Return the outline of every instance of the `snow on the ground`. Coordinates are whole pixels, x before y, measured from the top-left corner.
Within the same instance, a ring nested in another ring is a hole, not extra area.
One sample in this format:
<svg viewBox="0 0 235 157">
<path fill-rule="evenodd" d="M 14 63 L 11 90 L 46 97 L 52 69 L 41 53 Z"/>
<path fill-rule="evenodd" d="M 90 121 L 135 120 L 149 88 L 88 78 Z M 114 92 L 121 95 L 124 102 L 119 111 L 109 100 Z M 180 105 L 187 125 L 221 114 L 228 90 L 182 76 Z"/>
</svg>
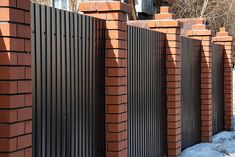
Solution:
<svg viewBox="0 0 235 157">
<path fill-rule="evenodd" d="M 234 112 L 233 119 L 233 129 L 235 132 L 235 114 Z"/>
<path fill-rule="evenodd" d="M 212 143 L 201 143 L 186 149 L 182 152 L 182 156 L 180 157 L 235 157 L 235 131 L 231 132 L 225 131 L 213 136 Z"/>
</svg>

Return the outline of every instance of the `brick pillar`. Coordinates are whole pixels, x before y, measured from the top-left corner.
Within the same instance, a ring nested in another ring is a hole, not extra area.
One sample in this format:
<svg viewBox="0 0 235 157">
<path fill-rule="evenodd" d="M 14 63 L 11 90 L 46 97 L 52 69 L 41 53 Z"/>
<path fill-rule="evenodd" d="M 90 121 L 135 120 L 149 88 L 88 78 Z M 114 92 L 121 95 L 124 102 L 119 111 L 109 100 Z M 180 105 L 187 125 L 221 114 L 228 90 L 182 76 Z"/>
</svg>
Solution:
<svg viewBox="0 0 235 157">
<path fill-rule="evenodd" d="M 106 157 L 127 157 L 127 105 L 127 26 L 126 22 L 127 18 L 127 13 L 131 11 L 127 4 L 117 1 L 111 1 L 107 2 L 101 1 L 87 1 L 80 4 L 80 11 L 84 12 L 84 14 L 95 17 L 103 19 L 106 21 L 106 59 L 105 57 L 106 65 L 105 64 L 106 72 L 106 84 L 106 94 L 105 92 L 106 100 L 105 104 L 106 106 Z"/>
<path fill-rule="evenodd" d="M 32 131 L 32 102 L 31 68 L 31 44 L 30 37 L 31 39 L 30 20 L 30 0 L 1 0 L 0 3 L 0 157 L 31 157 Z"/>
<path fill-rule="evenodd" d="M 189 30 L 187 33 L 188 36 L 201 41 L 201 141 L 204 142 L 210 142 L 212 138 L 212 59 L 211 46 L 212 34 L 211 30 L 208 30 L 206 24 L 205 25 L 206 21 L 207 20 L 202 18 L 197 20 L 196 24 L 192 25 L 192 30 Z"/>
<path fill-rule="evenodd" d="M 224 112 L 225 126 L 225 130 L 231 131 L 232 129 L 232 125 L 233 107 L 233 102 L 232 104 L 233 97 L 232 92 L 233 88 L 232 77 L 233 57 L 233 37 L 231 36 L 229 36 L 228 32 L 225 31 L 225 28 L 221 28 L 220 30 L 213 39 L 213 42 L 217 44 L 224 45 Z"/>
<path fill-rule="evenodd" d="M 182 26 L 182 23 L 176 20 L 176 16 L 171 13 L 171 9 L 168 7 L 161 7 L 160 13 L 155 16 L 156 20 L 152 20 L 148 21 L 147 26 L 151 29 L 160 32 L 166 33 L 166 40 L 167 74 L 167 114 L 168 112 L 167 119 L 167 133 L 168 155 L 170 157 L 176 157 L 180 155 L 181 151 L 181 63 L 180 36 L 180 30 Z"/>
</svg>

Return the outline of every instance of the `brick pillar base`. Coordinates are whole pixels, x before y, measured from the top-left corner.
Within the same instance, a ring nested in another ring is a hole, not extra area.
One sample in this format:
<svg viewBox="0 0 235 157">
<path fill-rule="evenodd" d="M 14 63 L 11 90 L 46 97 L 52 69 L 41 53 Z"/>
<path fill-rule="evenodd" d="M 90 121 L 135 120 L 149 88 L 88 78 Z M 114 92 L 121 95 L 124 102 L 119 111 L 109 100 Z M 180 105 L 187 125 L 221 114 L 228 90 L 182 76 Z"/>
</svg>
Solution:
<svg viewBox="0 0 235 157">
<path fill-rule="evenodd" d="M 127 148 L 127 84 L 127 26 L 126 22 L 127 18 L 127 14 L 130 10 L 129 6 L 124 3 L 116 1 L 105 2 L 103 1 L 90 1 L 81 3 L 80 7 L 80 11 L 84 12 L 87 15 L 99 18 L 106 20 L 106 59 L 105 57 L 106 65 L 105 64 L 106 72 L 106 84 L 106 101 L 105 103 L 106 107 L 106 157 L 128 157 Z"/>
<path fill-rule="evenodd" d="M 32 157 L 32 152 L 31 148 L 32 140 L 32 111 L 31 107 L 32 105 L 31 94 L 32 90 L 31 79 L 31 44 L 30 37 L 31 39 L 30 20 L 30 0 L 1 0 L 0 3 L 0 69 L 0 157 Z"/>
<path fill-rule="evenodd" d="M 201 141 L 204 142 L 210 142 L 212 138 L 212 61 L 211 44 L 212 34 L 211 30 L 208 30 L 205 24 L 206 20 L 204 19 L 198 19 L 198 21 L 192 26 L 192 30 L 188 31 L 187 34 L 188 36 L 201 41 Z"/>
<path fill-rule="evenodd" d="M 166 37 L 167 41 L 166 41 L 167 73 L 167 114 L 168 112 L 167 119 L 167 135 L 168 153 L 168 157 L 176 157 L 180 156 L 181 150 L 181 71 L 181 63 L 180 36 L 180 30 L 182 26 L 181 22 L 177 21 L 175 15 L 171 13 L 171 9 L 168 7 L 161 7 L 160 14 L 156 14 L 156 20 L 152 20 L 148 21 L 147 26 L 151 29 L 160 32 L 166 33 Z"/>
<path fill-rule="evenodd" d="M 228 32 L 225 31 L 225 28 L 221 28 L 220 30 L 213 39 L 213 42 L 217 44 L 224 45 L 224 111 L 225 111 L 224 115 L 225 123 L 225 127 L 224 125 L 225 130 L 231 131 L 232 129 L 233 103 L 233 98 L 232 91 L 233 87 L 232 78 L 233 57 L 233 40 L 232 36 L 229 36 Z"/>
</svg>

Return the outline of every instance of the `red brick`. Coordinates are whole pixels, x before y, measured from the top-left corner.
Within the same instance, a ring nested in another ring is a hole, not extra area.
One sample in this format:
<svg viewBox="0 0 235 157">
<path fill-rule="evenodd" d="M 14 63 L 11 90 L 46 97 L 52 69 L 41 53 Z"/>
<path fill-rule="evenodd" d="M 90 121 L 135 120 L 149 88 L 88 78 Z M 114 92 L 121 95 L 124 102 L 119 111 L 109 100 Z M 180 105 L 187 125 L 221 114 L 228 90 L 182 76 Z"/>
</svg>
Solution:
<svg viewBox="0 0 235 157">
<path fill-rule="evenodd" d="M 118 77 L 123 76 L 123 77 L 127 75 L 126 74 L 127 69 L 125 68 L 107 68 L 107 76 L 114 77 L 114 76 Z"/>
<path fill-rule="evenodd" d="M 31 120 L 32 118 L 32 108 L 30 107 L 26 107 L 28 108 L 22 108 L 18 109 L 18 118 L 17 116 L 18 121 L 20 121 Z"/>
<path fill-rule="evenodd" d="M 17 148 L 17 139 L 15 138 L 7 139 L 9 138 L 0 138 L 0 149 L 2 152 L 6 151 L 4 152 L 9 151 L 15 151 Z"/>
<path fill-rule="evenodd" d="M 30 10 L 30 1 L 28 0 L 17 0 L 17 8 L 23 9 L 26 10 Z"/>
<path fill-rule="evenodd" d="M 17 148 L 20 149 L 26 148 L 31 146 L 32 144 L 32 136 L 30 133 L 29 135 L 19 136 L 17 139 Z"/>
<path fill-rule="evenodd" d="M 159 20 L 163 20 L 164 18 L 164 20 L 169 19 L 176 19 L 176 15 L 171 13 L 160 13 L 162 14 L 157 14 L 155 15 L 155 19 Z"/>
<path fill-rule="evenodd" d="M 17 121 L 17 110 L 13 109 L 15 110 L 11 109 L 13 110 L 0 110 L 0 122 L 6 123 L 15 122 Z"/>
<path fill-rule="evenodd" d="M 31 24 L 31 16 L 30 12 L 26 12 L 25 10 L 24 15 L 24 23 L 27 24 Z"/>
<path fill-rule="evenodd" d="M 1 52 L 0 55 L 0 65 L 17 65 L 17 53 L 5 52 Z"/>
<path fill-rule="evenodd" d="M 23 95 L 0 95 L 0 108 L 16 108 L 25 106 L 25 96 Z"/>
<path fill-rule="evenodd" d="M 17 93 L 17 81 L 0 81 L 0 94 L 12 94 Z"/>
<path fill-rule="evenodd" d="M 121 113 L 117 114 L 106 114 L 106 122 L 111 123 L 116 123 L 114 122 L 119 123 L 127 121 L 127 113 Z"/>
<path fill-rule="evenodd" d="M 111 58 L 127 58 L 127 54 L 126 50 L 116 49 L 107 49 L 106 52 L 106 57 Z"/>
<path fill-rule="evenodd" d="M 25 97 L 25 105 L 28 106 L 32 106 L 32 94 L 26 94 Z"/>
<path fill-rule="evenodd" d="M 181 149 L 181 141 L 175 143 L 174 142 L 172 143 L 169 142 L 168 145 L 168 149 Z"/>
<path fill-rule="evenodd" d="M 24 122 L 20 122 L 22 123 L 7 124 L 0 124 L 0 130 L 1 128 L 0 137 L 13 137 L 21 135 L 25 133 L 24 127 L 25 129 Z"/>
<path fill-rule="evenodd" d="M 106 136 L 107 141 L 121 141 L 127 138 L 127 131 L 123 131 L 125 132 L 115 133 L 107 133 Z"/>
<path fill-rule="evenodd" d="M 3 36 L 15 36 L 13 37 L 17 36 L 17 29 L 16 24 L 2 23 L 0 25 L 0 35 Z"/>
<path fill-rule="evenodd" d="M 125 147 L 126 149 L 126 141 L 124 140 L 125 141 L 115 142 L 109 142 L 108 145 L 107 149 L 110 151 L 119 151 L 124 149 Z"/>
<path fill-rule="evenodd" d="M 8 19 L 9 21 L 14 22 L 24 23 L 24 11 L 16 9 L 12 9 L 11 7 L 10 12 L 10 18 Z"/>
<path fill-rule="evenodd" d="M 31 64 L 31 54 L 27 53 L 18 53 L 17 56 L 18 61 L 18 65 L 26 65 L 30 66 Z"/>
<path fill-rule="evenodd" d="M 17 27 L 17 35 L 18 37 L 27 38 L 31 38 L 31 31 L 30 26 L 18 24 Z"/>
<path fill-rule="evenodd" d="M 0 1 L 0 6 L 5 6 L 8 7 L 6 6 L 16 7 L 16 0 L 4 0 Z"/>
<path fill-rule="evenodd" d="M 96 9 L 96 3 L 92 3 L 86 2 L 88 3 L 80 3 L 79 8 L 80 11 L 85 12 L 85 11 L 89 12 L 96 11 L 97 7 Z"/>
<path fill-rule="evenodd" d="M 23 157 L 32 157 L 32 148 L 27 148 L 29 149 L 25 149 L 25 156 Z"/>
<path fill-rule="evenodd" d="M 98 2 L 96 3 L 97 11 L 110 11 L 108 12 L 113 11 L 121 11 L 125 12 L 130 13 L 130 11 L 131 11 L 129 6 L 127 4 L 120 2 L 116 1 L 113 1 L 109 2 Z"/>
<path fill-rule="evenodd" d="M 0 36 L 0 42 L 1 42 L 0 46 L 0 50 L 3 51 L 19 51 L 17 52 L 22 51 L 20 52 L 24 51 L 24 39 L 10 38 L 5 37 L 1 38 Z"/>
<path fill-rule="evenodd" d="M 126 130 L 125 126 L 126 124 L 125 123 L 127 122 L 122 122 L 124 123 L 115 123 L 109 124 L 108 122 L 107 127 L 107 131 L 110 132 L 117 132 L 115 133 L 121 132 Z"/>
<path fill-rule="evenodd" d="M 171 13 L 172 11 L 170 7 L 166 6 L 161 6 L 160 9 L 160 13 Z"/>
<path fill-rule="evenodd" d="M 108 87 L 106 88 L 107 94 L 108 95 L 122 95 L 127 93 L 127 87 L 125 86 L 119 86 L 117 87 Z"/>
<path fill-rule="evenodd" d="M 106 33 L 106 39 L 119 39 L 126 40 L 127 36 L 124 34 L 127 34 L 123 31 L 117 30 L 107 30 Z"/>
<path fill-rule="evenodd" d="M 31 93 L 32 91 L 32 81 L 18 81 L 18 92 L 21 93 Z"/>
<path fill-rule="evenodd" d="M 24 51 L 26 52 L 30 52 L 31 50 L 31 45 L 32 47 L 31 40 L 26 40 L 28 39 L 24 40 Z"/>
<path fill-rule="evenodd" d="M 10 80 L 23 79 L 25 78 L 25 68 L 23 67 L 9 67 L 5 66 L 3 67 L 4 66 L 0 67 L 0 71 L 1 71 L 0 75 L 0 79 L 6 80 Z"/>
<path fill-rule="evenodd" d="M 126 14 L 122 12 L 109 12 L 107 13 L 106 14 L 106 20 L 113 20 L 124 21 L 125 23 L 126 19 Z"/>
</svg>

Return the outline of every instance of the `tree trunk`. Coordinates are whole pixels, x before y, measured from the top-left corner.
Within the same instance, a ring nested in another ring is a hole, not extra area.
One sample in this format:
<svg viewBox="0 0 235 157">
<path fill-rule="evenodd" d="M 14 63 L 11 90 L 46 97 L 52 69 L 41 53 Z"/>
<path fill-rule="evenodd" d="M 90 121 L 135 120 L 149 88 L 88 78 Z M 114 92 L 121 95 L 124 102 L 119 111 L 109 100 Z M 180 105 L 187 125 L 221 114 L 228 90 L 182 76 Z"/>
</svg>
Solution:
<svg viewBox="0 0 235 157">
<path fill-rule="evenodd" d="M 130 20 L 136 20 L 137 19 L 137 15 L 135 7 L 135 0 L 129 0 L 125 1 L 125 2 L 130 5 L 131 9 L 131 13 L 129 15 L 128 13 L 129 19 Z"/>
</svg>

